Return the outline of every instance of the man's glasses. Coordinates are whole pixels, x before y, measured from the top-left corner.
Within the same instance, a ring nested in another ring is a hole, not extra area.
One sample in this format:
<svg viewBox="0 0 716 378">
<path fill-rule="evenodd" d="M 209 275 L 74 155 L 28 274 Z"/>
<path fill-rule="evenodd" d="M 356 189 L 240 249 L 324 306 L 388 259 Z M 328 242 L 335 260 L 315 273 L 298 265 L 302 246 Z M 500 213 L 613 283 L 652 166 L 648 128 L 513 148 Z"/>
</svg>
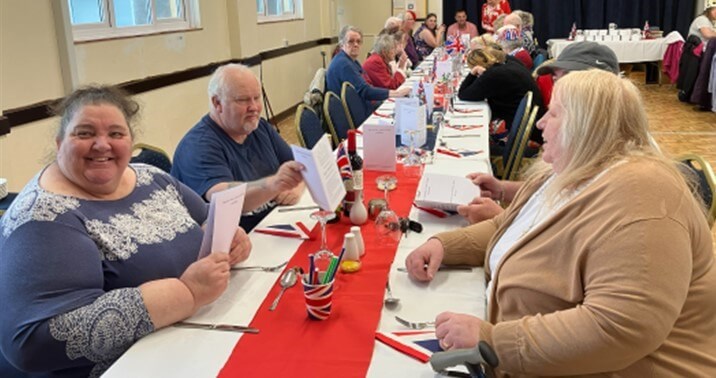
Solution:
<svg viewBox="0 0 716 378">
<path fill-rule="evenodd" d="M 345 43 L 349 44 L 353 44 L 362 45 L 363 41 L 360 39 L 356 40 L 354 39 L 350 39 Z"/>
</svg>

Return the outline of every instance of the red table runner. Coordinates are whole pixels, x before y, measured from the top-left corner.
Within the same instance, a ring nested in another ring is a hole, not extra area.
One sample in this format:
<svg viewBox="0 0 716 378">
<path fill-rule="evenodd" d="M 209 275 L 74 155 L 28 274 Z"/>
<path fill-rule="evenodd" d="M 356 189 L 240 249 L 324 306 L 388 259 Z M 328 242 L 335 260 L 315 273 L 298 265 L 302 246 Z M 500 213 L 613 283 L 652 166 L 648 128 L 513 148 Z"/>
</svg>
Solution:
<svg viewBox="0 0 716 378">
<path fill-rule="evenodd" d="M 333 377 L 366 376 L 375 344 L 375 333 L 380 319 L 387 276 L 397 249 L 397 243 L 378 243 L 371 219 L 361 227 L 366 249 L 360 272 L 351 274 L 337 273 L 330 318 L 323 321 L 310 320 L 307 315 L 303 292 L 300 283 L 285 292 L 280 304 L 272 313 L 267 309 L 280 290 L 278 281 L 268 294 L 251 322 L 251 326 L 261 329 L 258 335 L 245 335 L 240 339 L 218 376 L 223 377 L 285 376 L 300 377 Z M 399 164 L 397 173 L 398 187 L 389 194 L 391 208 L 401 217 L 408 216 L 419 181 L 418 167 L 407 173 Z M 312 232 L 316 238 L 303 242 L 288 264 L 287 268 L 298 265 L 307 270 L 308 254 L 317 251 L 320 246 L 320 229 L 317 225 Z M 327 228 L 327 241 L 329 249 L 337 253 L 341 249 L 344 235 L 352 226 L 346 216 L 339 223 L 329 224 Z M 364 201 L 384 196 L 374 183 L 380 172 L 365 171 Z M 254 251 L 258 253 L 271 251 Z"/>
</svg>

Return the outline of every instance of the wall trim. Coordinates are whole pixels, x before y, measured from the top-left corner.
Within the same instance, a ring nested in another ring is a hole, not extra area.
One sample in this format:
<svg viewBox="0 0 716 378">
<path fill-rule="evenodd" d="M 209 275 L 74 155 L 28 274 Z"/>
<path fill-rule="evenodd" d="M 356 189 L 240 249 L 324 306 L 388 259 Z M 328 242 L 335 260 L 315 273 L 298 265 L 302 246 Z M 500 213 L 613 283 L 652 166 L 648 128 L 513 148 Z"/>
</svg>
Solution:
<svg viewBox="0 0 716 378">
<path fill-rule="evenodd" d="M 240 63 L 249 66 L 259 65 L 264 61 L 306 50 L 319 46 L 337 44 L 338 37 L 326 37 L 280 48 L 264 51 L 249 57 L 215 62 L 174 72 L 147 77 L 117 84 L 121 88 L 134 95 L 174 85 L 199 78 L 211 75 L 217 67 L 229 63 Z M 0 119 L 0 136 L 10 133 L 11 129 L 14 127 L 52 117 L 52 107 L 64 99 L 58 98 L 43 101 L 21 107 L 3 110 Z M 295 107 L 275 115 L 271 120 L 282 120 L 281 116 L 285 117 L 284 113 L 292 114 Z"/>
</svg>

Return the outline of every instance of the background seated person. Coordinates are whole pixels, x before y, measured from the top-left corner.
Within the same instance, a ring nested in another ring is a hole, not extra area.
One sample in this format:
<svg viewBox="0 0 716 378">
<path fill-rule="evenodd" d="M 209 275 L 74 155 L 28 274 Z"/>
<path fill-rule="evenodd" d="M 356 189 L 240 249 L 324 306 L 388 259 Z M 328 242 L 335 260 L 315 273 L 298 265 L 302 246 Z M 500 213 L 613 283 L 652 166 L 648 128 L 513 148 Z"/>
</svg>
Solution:
<svg viewBox="0 0 716 378">
<path fill-rule="evenodd" d="M 490 136 L 491 153 L 501 154 L 500 150 L 508 133 L 520 102 L 528 90 L 533 92 L 533 104 L 540 106 L 540 114 L 544 114 L 544 107 L 540 93 L 530 73 L 521 63 L 507 60 L 504 51 L 492 48 L 472 50 L 466 59 L 471 70 L 462 83 L 458 92 L 458 97 L 463 100 L 474 101 L 488 101 L 493 118 L 489 132 Z"/>
<path fill-rule="evenodd" d="M 402 32 L 397 32 L 400 34 L 384 34 L 376 38 L 372 53 L 363 64 L 364 76 L 367 83 L 375 87 L 391 89 L 396 89 L 406 81 L 407 58 L 406 54 L 401 54 L 398 62 L 395 61 L 397 54 L 401 52 L 401 48 L 400 39 L 402 39 Z"/>
<path fill-rule="evenodd" d="M 509 2 L 506 0 L 486 0 L 481 9 L 481 24 L 483 32 L 494 33 L 500 27 L 495 27 L 494 23 L 497 18 L 502 15 L 506 15 L 511 13 L 511 8 Z"/>
<path fill-rule="evenodd" d="M 470 40 L 470 50 L 482 49 L 487 47 L 493 44 L 496 44 L 493 34 L 488 33 L 484 33 Z"/>
<path fill-rule="evenodd" d="M 619 74 L 618 60 L 614 52 L 608 46 L 589 41 L 575 42 L 566 47 L 556 60 L 539 68 L 537 73 L 542 76 L 548 76 L 555 81 L 572 71 L 577 71 L 595 68 L 615 74 Z M 459 207 L 457 211 L 471 222 L 475 223 L 492 218 L 504 210 L 494 201 L 500 201 L 503 205 L 507 202 L 512 202 L 515 195 L 522 185 L 522 182 L 499 181 L 490 175 L 475 173 L 468 176 L 477 185 L 481 188 L 481 198 L 477 198 L 469 205 Z"/>
<path fill-rule="evenodd" d="M 518 29 L 511 25 L 506 25 L 497 30 L 496 41 L 508 55 L 513 56 L 524 65 L 527 69 L 531 71 L 533 67 L 533 61 L 528 51 L 523 46 L 523 40 Z M 519 20 L 519 17 L 515 16 L 515 18 Z"/>
<path fill-rule="evenodd" d="M 448 27 L 447 34 L 448 35 L 454 36 L 459 38 L 462 34 L 469 34 L 471 40 L 479 35 L 476 25 L 469 21 L 467 21 L 467 14 L 464 9 L 460 9 L 455 12 L 455 22 Z"/>
<path fill-rule="evenodd" d="M 716 38 L 716 0 L 705 0 L 703 13 L 694 19 L 691 24 L 689 30 L 689 35 L 697 35 L 704 43 L 708 43 L 709 39 Z"/>
<path fill-rule="evenodd" d="M 493 219 L 469 227 L 436 235 L 406 257 L 406 266 L 413 280 L 431 281 L 441 263 L 484 265 L 489 280 L 486 293 L 489 305 L 486 321 L 470 314 L 440 313 L 436 319 L 436 335 L 444 349 L 472 348 L 482 339 L 492 345 L 499 359 L 498 375 L 519 376 L 626 376 L 631 377 L 716 376 L 716 332 L 716 271 L 712 239 L 702 204 L 698 203 L 676 164 L 661 154 L 650 142 L 647 117 L 637 89 L 630 81 L 598 69 L 572 73 L 557 82 L 550 110 L 537 124 L 544 136 L 543 164 L 538 163 L 506 212 Z"/>
<path fill-rule="evenodd" d="M 129 165 L 134 133 L 133 121 L 140 107 L 114 87 L 84 87 L 70 94 L 59 107 L 60 125 L 56 137 L 57 157 L 30 181 L 0 220 L 0 302 L 4 307 L 0 314 L 0 377 L 54 376 L 76 377 L 99 376 L 136 341 L 150 333 L 191 316 L 203 305 L 213 302 L 228 286 L 230 266 L 247 258 L 252 246 L 241 228 L 235 235 L 231 251 L 216 252 L 197 260 L 203 234 L 201 226 L 207 215 L 207 204 L 192 190 L 157 168 L 145 164 Z"/>
<path fill-rule="evenodd" d="M 210 110 L 181 140 L 174 154 L 171 174 L 209 201 L 213 193 L 247 182 L 248 186 L 240 224 L 246 231 L 250 230 L 277 205 L 289 205 L 297 203 L 304 189 L 300 172 L 301 165 L 295 162 L 290 148 L 271 125 L 260 116 L 262 109 L 262 96 L 260 82 L 248 67 L 237 64 L 228 64 L 218 68 L 211 78 L 208 87 Z"/>
<path fill-rule="evenodd" d="M 410 88 L 404 88 L 393 90 L 382 88 L 376 88 L 367 83 L 363 76 L 363 70 L 360 64 L 357 60 L 360 53 L 360 48 L 363 42 L 361 29 L 348 25 L 341 29 L 339 36 L 339 42 L 343 49 L 334 57 L 329 66 L 326 73 L 326 89 L 340 95 L 343 82 L 350 82 L 364 101 L 366 105 L 367 114 L 363 115 L 365 120 L 381 102 L 389 97 L 404 97 L 410 93 Z"/>
<path fill-rule="evenodd" d="M 417 50 L 415 44 L 413 37 L 413 29 L 415 24 L 416 16 L 415 12 L 408 10 L 406 12 L 401 14 L 398 16 L 402 21 L 400 29 L 405 35 L 406 42 L 404 47 L 404 51 L 407 55 L 411 65 L 410 68 L 415 69 L 422 59 Z"/>
<path fill-rule="evenodd" d="M 523 26 L 523 19 L 521 14 L 528 14 L 531 18 L 531 14 L 519 10 L 515 10 L 515 11 L 505 17 L 504 21 L 504 25 L 510 25 L 514 26 L 518 30 L 521 41 L 521 46 L 527 51 L 530 56 L 533 56 L 536 52 L 536 46 L 534 42 L 534 38 L 530 28 L 529 30 Z"/>
<path fill-rule="evenodd" d="M 445 25 L 437 26 L 437 15 L 434 13 L 429 13 L 424 22 L 413 35 L 416 49 L 421 59 L 423 59 L 432 53 L 433 49 L 441 45 L 445 31 Z"/>
</svg>

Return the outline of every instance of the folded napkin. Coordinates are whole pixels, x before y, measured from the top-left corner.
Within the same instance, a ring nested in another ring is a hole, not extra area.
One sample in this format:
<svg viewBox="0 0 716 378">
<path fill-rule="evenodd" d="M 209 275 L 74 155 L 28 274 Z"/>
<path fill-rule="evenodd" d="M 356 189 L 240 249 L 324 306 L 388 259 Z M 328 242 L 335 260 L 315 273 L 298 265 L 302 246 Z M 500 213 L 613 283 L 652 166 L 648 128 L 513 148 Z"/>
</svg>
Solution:
<svg viewBox="0 0 716 378">
<path fill-rule="evenodd" d="M 310 230 L 301 222 L 294 222 L 296 223 L 284 224 L 279 224 L 263 227 L 258 227 L 254 229 L 255 232 L 277 236 L 294 238 L 298 238 L 304 240 L 312 240 Z"/>
<path fill-rule="evenodd" d="M 420 331 L 386 332 L 376 331 L 376 339 L 398 351 L 425 363 L 429 361 L 430 357 L 433 353 L 443 351 L 439 344 L 438 340 L 435 336 L 435 330 Z"/>
</svg>

